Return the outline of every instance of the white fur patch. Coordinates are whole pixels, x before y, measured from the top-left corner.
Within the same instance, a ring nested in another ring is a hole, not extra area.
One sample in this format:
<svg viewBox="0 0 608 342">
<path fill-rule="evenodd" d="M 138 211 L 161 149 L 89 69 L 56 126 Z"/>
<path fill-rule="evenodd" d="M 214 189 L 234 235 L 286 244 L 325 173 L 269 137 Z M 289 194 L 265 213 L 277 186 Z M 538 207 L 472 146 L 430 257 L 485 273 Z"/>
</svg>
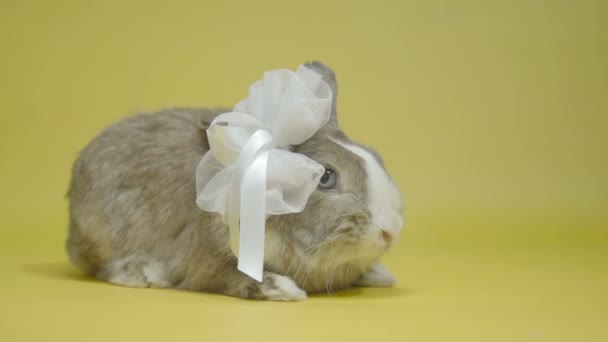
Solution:
<svg viewBox="0 0 608 342">
<path fill-rule="evenodd" d="M 396 239 L 399 235 L 403 221 L 400 214 L 401 206 L 401 197 L 397 188 L 384 169 L 370 152 L 359 146 L 348 144 L 332 139 L 336 143 L 357 155 L 364 161 L 367 175 L 368 201 L 368 206 L 372 216 L 372 223 L 374 228 L 386 230 Z"/>
<path fill-rule="evenodd" d="M 138 288 L 149 287 L 149 284 L 140 276 L 128 273 L 121 272 L 113 274 L 110 278 L 106 279 L 111 283 L 128 287 L 136 287 Z"/>
<path fill-rule="evenodd" d="M 143 267 L 143 273 L 147 281 L 154 287 L 168 287 L 169 283 L 165 279 L 165 266 L 161 263 L 152 261 Z"/>
<path fill-rule="evenodd" d="M 120 285 L 131 287 L 169 287 L 170 284 L 165 280 L 165 268 L 163 264 L 158 262 L 139 259 L 133 256 L 115 261 L 110 265 L 110 275 L 107 279 L 109 282 Z"/>
<path fill-rule="evenodd" d="M 308 294 L 298 287 L 294 281 L 289 278 L 277 274 L 273 274 L 272 277 L 273 282 L 273 286 L 269 287 L 263 283 L 262 286 L 262 291 L 266 297 L 265 300 L 280 301 L 301 301 L 306 299 Z"/>
</svg>

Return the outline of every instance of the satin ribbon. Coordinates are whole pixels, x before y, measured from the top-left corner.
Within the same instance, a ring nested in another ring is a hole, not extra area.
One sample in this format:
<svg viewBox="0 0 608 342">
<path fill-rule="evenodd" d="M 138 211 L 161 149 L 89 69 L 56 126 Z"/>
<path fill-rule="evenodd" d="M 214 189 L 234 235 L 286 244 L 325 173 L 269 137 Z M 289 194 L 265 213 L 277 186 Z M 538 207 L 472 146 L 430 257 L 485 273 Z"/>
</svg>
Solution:
<svg viewBox="0 0 608 342">
<path fill-rule="evenodd" d="M 233 112 L 218 116 L 207 131 L 210 147 L 216 159 L 226 166 L 234 164 L 230 192 L 227 200 L 228 222 L 231 239 L 231 249 L 238 258 L 238 269 L 260 282 L 262 278 L 266 212 L 265 203 L 266 177 L 269 151 L 273 146 L 272 136 L 257 119 L 246 114 Z"/>
<path fill-rule="evenodd" d="M 251 88 L 249 98 L 235 105 L 235 111 L 219 115 L 211 124 L 207 131 L 210 150 L 203 158 L 197 169 L 197 203 L 202 209 L 221 213 L 223 220 L 229 227 L 231 249 L 238 258 L 238 269 L 258 281 L 262 282 L 264 257 L 265 222 L 267 215 L 302 211 L 307 199 L 318 183 L 324 168 L 303 155 L 283 150 L 287 145 L 302 143 L 328 122 L 332 95 L 328 85 L 313 71 L 301 66 L 296 73 L 287 70 L 267 71 L 263 80 L 255 83 Z M 269 179 L 274 184 L 272 202 L 277 208 L 267 208 Z M 269 170 L 268 166 L 271 156 L 278 165 L 286 167 Z M 295 191 L 301 191 L 300 196 L 287 196 Z M 238 112 L 245 109 L 248 113 Z"/>
</svg>

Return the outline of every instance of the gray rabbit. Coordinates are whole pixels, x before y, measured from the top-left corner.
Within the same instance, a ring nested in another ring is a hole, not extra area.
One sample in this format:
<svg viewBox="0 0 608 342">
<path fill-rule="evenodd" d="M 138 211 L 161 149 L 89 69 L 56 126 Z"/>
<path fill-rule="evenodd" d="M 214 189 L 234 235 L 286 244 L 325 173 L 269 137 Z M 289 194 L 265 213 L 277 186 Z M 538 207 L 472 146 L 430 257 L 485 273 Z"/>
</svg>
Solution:
<svg viewBox="0 0 608 342">
<path fill-rule="evenodd" d="M 303 154 L 325 167 L 324 175 L 301 213 L 272 216 L 267 218 L 263 282 L 258 282 L 237 270 L 237 260 L 230 248 L 229 232 L 220 215 L 199 209 L 196 204 L 195 170 L 202 157 L 209 149 L 206 130 L 215 117 L 229 109 L 173 109 L 130 117 L 107 128 L 84 149 L 74 164 L 68 197 L 70 205 L 70 225 L 66 248 L 72 262 L 82 271 L 114 284 L 132 287 L 154 287 L 213 292 L 242 298 L 281 301 L 296 301 L 305 299 L 308 293 L 327 292 L 357 286 L 383 287 L 394 285 L 395 279 L 377 260 L 397 241 L 402 225 L 402 207 L 400 193 L 390 178 L 379 155 L 368 147 L 351 141 L 338 126 L 336 107 L 337 83 L 333 71 L 317 61 L 305 64 L 320 74 L 330 87 L 334 96 L 330 122 L 303 144 L 291 147 L 291 151 Z"/>
</svg>

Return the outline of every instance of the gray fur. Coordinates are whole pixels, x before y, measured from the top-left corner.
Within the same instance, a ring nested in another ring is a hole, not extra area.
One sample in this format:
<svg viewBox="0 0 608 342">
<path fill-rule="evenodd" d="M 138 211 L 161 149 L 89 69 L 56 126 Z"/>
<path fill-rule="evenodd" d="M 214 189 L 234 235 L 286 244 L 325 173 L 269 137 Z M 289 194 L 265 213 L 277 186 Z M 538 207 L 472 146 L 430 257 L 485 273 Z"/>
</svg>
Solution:
<svg viewBox="0 0 608 342">
<path fill-rule="evenodd" d="M 82 271 L 113 283 L 132 287 L 162 287 L 213 292 L 244 298 L 274 300 L 303 300 L 308 293 L 343 289 L 358 284 L 382 286 L 393 284 L 392 276 L 384 284 L 373 269 L 388 245 L 379 246 L 369 229 L 370 214 L 366 205 L 366 175 L 361 158 L 331 140 L 349 141 L 337 125 L 337 116 L 334 109 L 330 123 L 302 145 L 292 147 L 295 152 L 302 153 L 337 172 L 339 181 L 335 189 L 314 191 L 302 213 L 269 217 L 267 224 L 264 280 L 261 284 L 237 271 L 235 256 L 230 252 L 228 230 L 217 214 L 206 212 L 197 207 L 195 201 L 195 168 L 208 148 L 205 130 L 214 117 L 229 109 L 172 109 L 150 114 L 141 114 L 112 125 L 95 138 L 81 153 L 74 165 L 69 194 L 71 220 L 66 247 L 71 260 Z M 315 61 L 311 66 L 322 73 L 337 95 L 337 86 L 333 71 Z M 365 281 L 367 274 L 373 275 L 373 282 Z"/>
</svg>

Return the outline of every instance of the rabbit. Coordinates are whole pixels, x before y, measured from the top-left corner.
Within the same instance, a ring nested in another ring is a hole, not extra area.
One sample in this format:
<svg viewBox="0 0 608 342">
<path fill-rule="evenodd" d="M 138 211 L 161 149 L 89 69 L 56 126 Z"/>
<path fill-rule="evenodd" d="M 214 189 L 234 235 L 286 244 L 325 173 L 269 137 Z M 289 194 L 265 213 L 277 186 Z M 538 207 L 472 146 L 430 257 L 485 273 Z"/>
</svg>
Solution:
<svg viewBox="0 0 608 342">
<path fill-rule="evenodd" d="M 196 204 L 195 168 L 209 148 L 206 130 L 215 117 L 230 110 L 225 108 L 203 109 L 174 108 L 152 113 L 135 115 L 108 127 L 82 150 L 74 164 L 68 195 L 70 219 L 66 249 L 72 263 L 82 272 L 114 284 L 131 287 L 170 288 L 214 293 L 249 299 L 277 301 L 299 301 L 307 298 L 307 294 L 342 290 L 355 286 L 390 287 L 397 281 L 378 259 L 398 241 L 403 221 L 401 194 L 388 174 L 378 153 L 368 147 L 350 140 L 339 127 L 335 103 L 338 87 L 334 72 L 324 64 L 314 61 L 304 65 L 320 74 L 334 94 L 330 121 L 300 146 L 289 146 L 292 152 L 303 154 L 325 167 L 325 172 L 302 212 L 267 217 L 266 226 L 264 272 L 260 283 L 237 270 L 237 259 L 230 248 L 229 231 L 219 214 L 200 210 Z"/>
</svg>

